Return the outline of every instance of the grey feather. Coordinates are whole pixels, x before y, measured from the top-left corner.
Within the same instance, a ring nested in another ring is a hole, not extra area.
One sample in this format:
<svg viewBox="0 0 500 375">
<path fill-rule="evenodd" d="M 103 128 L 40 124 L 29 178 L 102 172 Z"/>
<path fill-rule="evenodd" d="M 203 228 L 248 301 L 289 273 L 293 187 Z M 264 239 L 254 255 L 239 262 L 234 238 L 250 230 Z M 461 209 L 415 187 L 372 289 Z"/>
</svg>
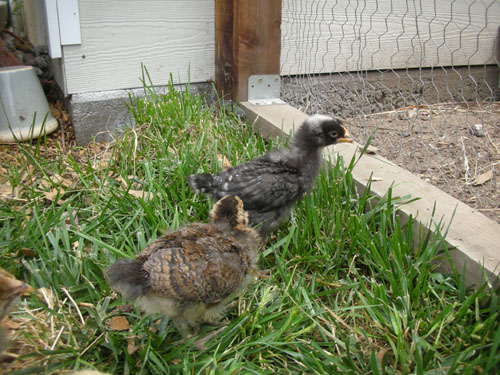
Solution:
<svg viewBox="0 0 500 375">
<path fill-rule="evenodd" d="M 290 148 L 272 151 L 248 162 L 228 169 L 213 176 L 206 174 L 192 175 L 188 177 L 188 184 L 198 193 L 208 193 L 215 199 L 228 195 L 238 195 L 244 203 L 244 209 L 248 212 L 250 225 L 258 229 L 260 235 L 264 237 L 288 217 L 293 205 L 312 189 L 322 163 L 321 150 L 326 146 L 340 142 L 347 142 L 351 141 L 348 133 L 339 120 L 320 115 L 315 115 L 308 118 L 300 127 L 291 141 Z"/>
</svg>

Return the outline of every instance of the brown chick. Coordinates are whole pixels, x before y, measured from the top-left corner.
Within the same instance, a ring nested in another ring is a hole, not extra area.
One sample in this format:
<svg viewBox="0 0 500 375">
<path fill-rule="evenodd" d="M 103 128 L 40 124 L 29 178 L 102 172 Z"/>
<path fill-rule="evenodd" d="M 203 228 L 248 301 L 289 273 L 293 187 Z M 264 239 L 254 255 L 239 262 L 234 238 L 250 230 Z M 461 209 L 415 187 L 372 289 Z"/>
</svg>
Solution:
<svg viewBox="0 0 500 375">
<path fill-rule="evenodd" d="M 215 323 L 222 314 L 230 300 L 252 280 L 252 274 L 256 269 L 257 250 L 262 240 L 255 230 L 248 226 L 248 215 L 243 209 L 243 202 L 237 196 L 225 196 L 216 203 L 210 213 L 209 224 L 194 223 L 160 237 L 147 247 L 133 259 L 120 259 L 105 271 L 105 276 L 111 287 L 117 290 L 126 298 L 134 301 L 137 306 L 148 314 L 161 313 L 170 318 L 183 336 L 197 333 L 201 323 Z"/>
<path fill-rule="evenodd" d="M 1 323 L 8 313 L 16 300 L 19 296 L 28 294 L 33 291 L 32 287 L 18 280 L 12 275 L 0 267 L 0 321 Z M 0 327 L 0 354 L 8 347 L 8 331 L 4 327 Z"/>
</svg>

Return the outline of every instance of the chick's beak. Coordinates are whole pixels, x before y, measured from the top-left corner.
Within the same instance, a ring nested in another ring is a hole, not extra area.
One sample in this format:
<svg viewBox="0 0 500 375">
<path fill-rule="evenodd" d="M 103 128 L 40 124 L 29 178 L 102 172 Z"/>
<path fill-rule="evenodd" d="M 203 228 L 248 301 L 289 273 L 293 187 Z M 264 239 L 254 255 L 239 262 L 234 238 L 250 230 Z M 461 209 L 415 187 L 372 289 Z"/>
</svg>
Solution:
<svg viewBox="0 0 500 375">
<path fill-rule="evenodd" d="M 353 143 L 353 140 L 350 135 L 348 131 L 345 127 L 343 127 L 344 131 L 344 137 L 338 138 L 337 141 L 339 143 Z"/>
</svg>

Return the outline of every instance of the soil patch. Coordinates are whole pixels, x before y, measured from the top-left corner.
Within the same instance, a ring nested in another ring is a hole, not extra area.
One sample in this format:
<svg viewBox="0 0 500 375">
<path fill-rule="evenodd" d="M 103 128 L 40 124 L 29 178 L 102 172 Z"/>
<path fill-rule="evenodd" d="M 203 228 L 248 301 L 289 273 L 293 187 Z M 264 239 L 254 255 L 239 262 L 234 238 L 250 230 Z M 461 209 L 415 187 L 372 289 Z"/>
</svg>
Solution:
<svg viewBox="0 0 500 375">
<path fill-rule="evenodd" d="M 481 78 L 496 71 L 489 67 L 476 67 L 467 71 L 455 70 L 451 73 L 439 70 L 429 71 L 378 73 L 372 76 L 357 74 L 343 74 L 301 78 L 289 77 L 282 80 L 281 97 L 288 103 L 309 114 L 320 113 L 342 117 L 356 141 L 363 145 L 373 131 L 377 130 L 372 142 L 379 154 L 481 212 L 490 218 L 500 223 L 500 106 L 498 91 Z M 453 74 L 461 79 L 452 79 Z"/>
</svg>

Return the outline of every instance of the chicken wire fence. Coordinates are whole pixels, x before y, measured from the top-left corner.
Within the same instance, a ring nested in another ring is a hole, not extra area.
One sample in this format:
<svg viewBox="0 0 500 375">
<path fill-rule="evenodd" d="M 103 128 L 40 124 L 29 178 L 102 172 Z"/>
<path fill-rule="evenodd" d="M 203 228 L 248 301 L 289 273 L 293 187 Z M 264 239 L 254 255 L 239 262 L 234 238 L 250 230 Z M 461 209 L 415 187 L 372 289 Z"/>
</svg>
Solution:
<svg viewBox="0 0 500 375">
<path fill-rule="evenodd" d="M 500 92 L 499 88 L 500 32 L 500 2 L 496 0 L 471 1 L 413 0 L 282 0 L 281 97 L 288 103 L 310 114 L 316 113 L 331 114 L 345 119 L 349 131 L 359 143 L 364 143 L 377 127 L 372 143 L 379 154 L 500 222 Z"/>
</svg>

